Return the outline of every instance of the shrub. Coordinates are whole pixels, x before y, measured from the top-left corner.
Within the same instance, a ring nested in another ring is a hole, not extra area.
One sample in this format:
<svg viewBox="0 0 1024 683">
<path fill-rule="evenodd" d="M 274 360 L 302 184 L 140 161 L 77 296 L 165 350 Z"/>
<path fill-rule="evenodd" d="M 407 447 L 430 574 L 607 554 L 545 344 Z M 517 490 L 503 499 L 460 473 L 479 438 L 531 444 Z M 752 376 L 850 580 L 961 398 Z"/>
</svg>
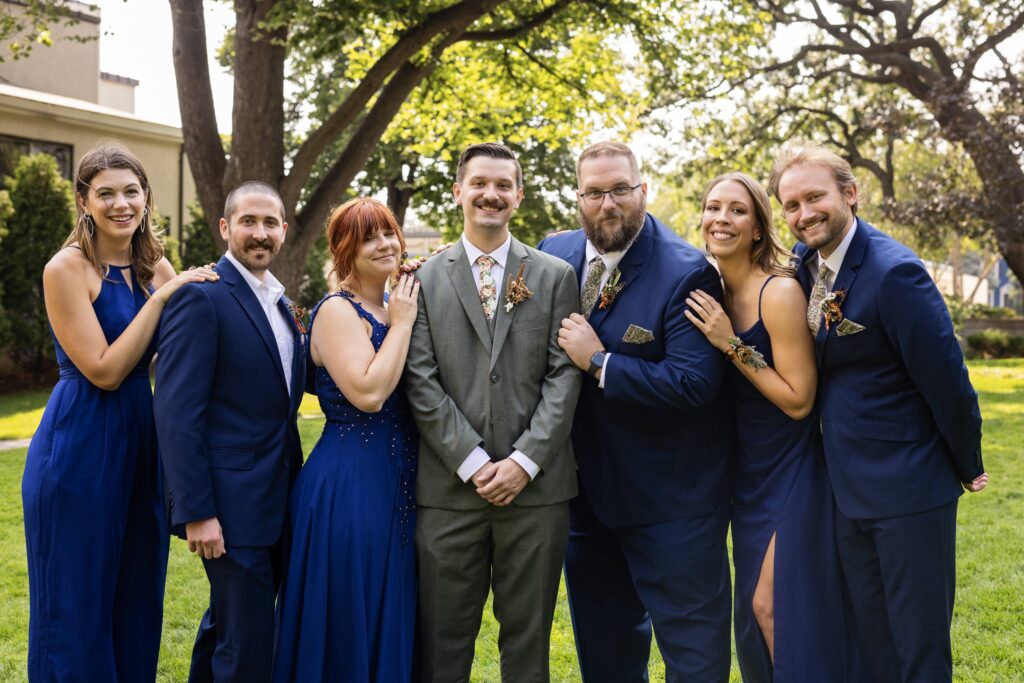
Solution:
<svg viewBox="0 0 1024 683">
<path fill-rule="evenodd" d="M 967 337 L 967 355 L 971 358 L 981 358 L 985 359 L 1019 357 L 1024 356 L 1024 335 L 1012 335 L 1003 330 L 993 329 L 984 329 Z"/>
<path fill-rule="evenodd" d="M 0 299 L 10 327 L 10 354 L 17 367 L 32 372 L 35 378 L 51 369 L 54 357 L 43 296 L 42 273 L 45 264 L 59 249 L 74 225 L 75 211 L 71 182 L 62 177 L 52 156 L 46 154 L 24 155 L 16 165 L 13 176 L 5 178 L 12 213 L 5 221 L 6 234 L 0 254 Z"/>
</svg>

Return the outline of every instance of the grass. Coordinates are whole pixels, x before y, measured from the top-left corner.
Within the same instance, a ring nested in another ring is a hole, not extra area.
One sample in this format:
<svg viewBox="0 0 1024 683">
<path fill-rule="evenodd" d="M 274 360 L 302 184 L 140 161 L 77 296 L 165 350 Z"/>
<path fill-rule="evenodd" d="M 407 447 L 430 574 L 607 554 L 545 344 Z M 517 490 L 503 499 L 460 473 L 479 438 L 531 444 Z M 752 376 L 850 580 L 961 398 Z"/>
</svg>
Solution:
<svg viewBox="0 0 1024 683">
<path fill-rule="evenodd" d="M 953 626 L 953 649 L 956 682 L 1001 683 L 1024 680 L 1024 534 L 1024 375 L 1024 360 L 971 362 L 971 377 L 979 392 L 985 421 L 983 452 L 992 483 L 984 493 L 962 497 L 959 511 L 957 597 Z M 0 452 L 0 593 L 0 681 L 25 681 L 28 598 L 20 487 L 26 449 Z M 185 681 L 194 632 L 208 599 L 208 587 L 199 561 L 187 553 L 182 542 L 172 539 L 166 594 L 163 635 L 158 681 Z M 0 396 L 0 438 L 23 438 L 30 435 L 46 397 L 46 391 Z M 579 682 L 579 677 L 567 604 L 562 587 L 552 637 L 552 680 L 558 683 Z M 497 646 L 497 626 L 487 609 L 478 641 L 472 682 L 489 683 L 501 680 Z M 319 434 L 321 424 L 315 399 L 308 396 L 299 413 L 308 416 L 298 422 L 307 454 Z M 662 680 L 665 672 L 655 649 L 651 663 L 651 680 Z M 734 663 L 731 681 L 741 680 Z"/>
</svg>

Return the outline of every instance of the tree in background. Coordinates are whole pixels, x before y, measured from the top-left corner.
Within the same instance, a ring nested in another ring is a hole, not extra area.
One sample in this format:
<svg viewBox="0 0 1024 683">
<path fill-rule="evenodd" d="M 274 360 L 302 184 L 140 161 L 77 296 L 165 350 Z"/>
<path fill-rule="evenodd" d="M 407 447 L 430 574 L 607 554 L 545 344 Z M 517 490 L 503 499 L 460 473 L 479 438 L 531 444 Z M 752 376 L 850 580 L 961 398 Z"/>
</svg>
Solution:
<svg viewBox="0 0 1024 683">
<path fill-rule="evenodd" d="M 330 208 L 344 200 L 398 114 L 425 80 L 450 68 L 450 78 L 471 84 L 492 73 L 504 74 L 506 88 L 543 99 L 521 65 L 558 80 L 560 69 L 569 65 L 583 71 L 572 76 L 594 110 L 606 99 L 606 86 L 623 78 L 635 81 L 640 110 L 655 106 L 665 93 L 689 92 L 721 79 L 716 70 L 724 61 L 738 63 L 758 23 L 744 2 L 593 0 L 485 0 L 369 2 L 354 0 L 235 0 L 236 22 L 230 45 L 235 94 L 231 141 L 225 154 L 217 131 L 209 76 L 202 0 L 171 0 L 175 65 L 185 145 L 201 203 L 208 217 L 217 215 L 226 191 L 244 179 L 261 179 L 282 189 L 290 235 L 274 269 L 290 291 L 296 291 Z M 597 128 L 585 108 L 564 121 L 583 137 Z M 460 108 L 449 100 L 449 106 L 423 107 L 419 115 L 442 123 Z M 430 127 L 416 125 L 395 131 L 395 140 L 426 140 L 418 134 Z M 487 105 L 481 93 L 470 91 L 462 104 Z M 590 59 L 599 47 L 607 57 L 598 63 Z M 538 121 L 524 120 L 507 123 L 530 128 Z M 209 231 L 220 244 L 213 219 L 208 220 Z M 449 138 L 436 138 L 451 153 Z M 626 46 L 637 55 L 627 60 Z M 430 160 L 445 163 L 443 154 Z"/>
<path fill-rule="evenodd" d="M 54 159 L 45 153 L 21 157 L 15 169 L 14 175 L 5 179 L 11 210 L 2 227 L 7 231 L 0 252 L 0 298 L 9 326 L 10 355 L 16 366 L 36 377 L 53 372 L 53 351 L 43 296 L 42 275 L 44 266 L 59 249 L 74 225 L 75 210 L 71 183 L 61 177 Z"/>
</svg>

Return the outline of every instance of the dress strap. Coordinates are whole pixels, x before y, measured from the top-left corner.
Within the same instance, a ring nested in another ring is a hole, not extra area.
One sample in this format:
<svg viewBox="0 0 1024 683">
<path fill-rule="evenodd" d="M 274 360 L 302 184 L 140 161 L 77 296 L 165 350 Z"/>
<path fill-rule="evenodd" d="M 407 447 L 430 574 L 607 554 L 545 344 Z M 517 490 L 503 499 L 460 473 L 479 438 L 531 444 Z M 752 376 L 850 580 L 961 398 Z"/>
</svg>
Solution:
<svg viewBox="0 0 1024 683">
<path fill-rule="evenodd" d="M 766 279 L 761 288 L 759 292 L 758 307 L 758 319 L 760 320 L 762 316 L 761 313 L 761 302 L 763 295 L 764 290 L 770 281 L 777 276 L 773 274 Z"/>
</svg>

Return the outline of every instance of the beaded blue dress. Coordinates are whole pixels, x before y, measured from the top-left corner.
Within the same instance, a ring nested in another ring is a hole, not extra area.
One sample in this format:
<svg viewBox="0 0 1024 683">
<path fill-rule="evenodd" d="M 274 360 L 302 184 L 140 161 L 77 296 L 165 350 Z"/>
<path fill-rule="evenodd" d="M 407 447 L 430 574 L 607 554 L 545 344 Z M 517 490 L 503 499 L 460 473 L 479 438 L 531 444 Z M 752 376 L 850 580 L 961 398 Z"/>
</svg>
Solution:
<svg viewBox="0 0 1024 683">
<path fill-rule="evenodd" d="M 29 581 L 28 679 L 32 681 L 78 681 L 102 683 L 155 680 L 161 634 L 163 599 L 169 537 L 157 454 L 152 395 L 148 369 L 156 347 L 156 335 L 139 362 L 115 391 L 95 387 L 73 364 L 54 335 L 54 343 L 60 374 L 28 450 L 22 484 Z M 133 269 L 112 267 L 92 305 L 107 342 L 113 344 L 147 301 Z"/>
<path fill-rule="evenodd" d="M 274 668 L 274 683 L 303 682 L 401 683 L 411 681 L 417 598 L 414 542 L 417 433 L 402 386 L 397 387 L 377 414 L 361 412 L 345 398 L 324 367 L 315 367 L 315 388 L 326 422 L 322 434 L 298 476 L 289 504 L 290 547 L 279 600 L 280 623 Z M 311 312 L 306 347 L 307 361 L 312 365 L 308 347 L 318 309 L 331 296 L 343 296 L 372 327 L 371 342 L 378 351 L 389 328 L 378 321 L 346 292 L 327 295 Z"/>
<path fill-rule="evenodd" d="M 734 616 L 737 655 L 744 683 L 806 683 L 812 681 L 842 683 L 845 679 L 843 613 L 841 576 L 834 534 L 832 494 L 824 464 L 816 413 L 798 421 L 790 418 L 764 396 L 736 367 L 730 367 L 730 376 L 735 387 L 737 429 L 740 448 L 732 517 L 733 554 L 736 574 Z M 771 535 L 776 534 L 774 573 L 774 668 L 751 604 Z M 771 339 L 761 319 L 760 300 L 771 276 L 760 290 L 757 323 L 737 337 L 762 353 L 770 368 L 773 364 Z"/>
</svg>

